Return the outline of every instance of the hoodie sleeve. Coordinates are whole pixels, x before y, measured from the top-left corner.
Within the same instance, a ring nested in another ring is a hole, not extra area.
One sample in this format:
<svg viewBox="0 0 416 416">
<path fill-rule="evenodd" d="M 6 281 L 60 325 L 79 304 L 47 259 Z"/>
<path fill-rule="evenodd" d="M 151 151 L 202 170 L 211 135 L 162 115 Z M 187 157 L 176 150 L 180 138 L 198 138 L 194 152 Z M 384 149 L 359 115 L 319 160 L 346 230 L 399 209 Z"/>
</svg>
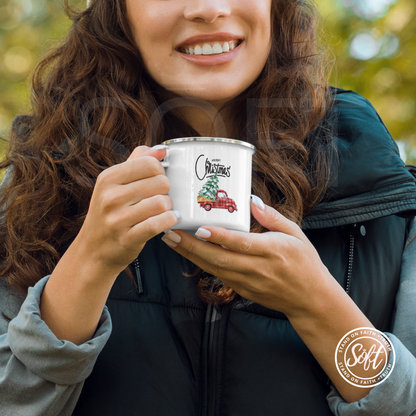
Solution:
<svg viewBox="0 0 416 416">
<path fill-rule="evenodd" d="M 373 388 L 367 396 L 357 402 L 349 403 L 345 402 L 333 385 L 331 385 L 331 390 L 327 397 L 328 403 L 333 413 L 338 416 L 416 416 L 416 301 L 416 224 L 414 219 L 405 248 L 402 260 L 400 283 L 396 299 L 396 311 L 392 333 L 386 333 L 393 345 L 396 355 L 396 360 L 394 368 L 389 377 L 382 383 Z"/>
<path fill-rule="evenodd" d="M 29 288 L 28 294 L 22 304 L 4 283 L 0 285 L 0 407 L 2 416 L 71 416 L 82 389 L 84 381 L 92 371 L 97 358 L 107 341 L 111 333 L 111 320 L 107 307 L 104 309 L 95 334 L 92 339 L 78 346 L 68 341 L 58 340 L 41 318 L 40 313 L 40 298 L 49 276 L 45 276 L 33 287 Z M 3 314 L 13 319 L 8 323 L 4 318 Z M 17 314 L 13 313 L 17 308 Z"/>
</svg>

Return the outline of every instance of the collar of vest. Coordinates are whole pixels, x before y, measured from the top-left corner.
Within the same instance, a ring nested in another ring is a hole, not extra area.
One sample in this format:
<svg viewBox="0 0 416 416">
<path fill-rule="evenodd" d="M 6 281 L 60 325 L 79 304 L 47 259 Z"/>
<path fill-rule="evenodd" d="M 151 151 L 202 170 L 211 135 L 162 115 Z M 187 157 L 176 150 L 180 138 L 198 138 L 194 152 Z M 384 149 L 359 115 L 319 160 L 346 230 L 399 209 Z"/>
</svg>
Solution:
<svg viewBox="0 0 416 416">
<path fill-rule="evenodd" d="M 405 217 L 412 217 L 416 215 L 416 167 L 410 165 L 406 166 L 400 156 L 398 147 L 374 108 L 367 100 L 358 94 L 351 91 L 333 89 L 333 107 L 331 111 L 331 124 L 334 134 L 331 169 L 331 178 L 325 197 L 303 220 L 302 229 L 324 228 L 366 221 L 391 215 L 399 215 Z"/>
</svg>

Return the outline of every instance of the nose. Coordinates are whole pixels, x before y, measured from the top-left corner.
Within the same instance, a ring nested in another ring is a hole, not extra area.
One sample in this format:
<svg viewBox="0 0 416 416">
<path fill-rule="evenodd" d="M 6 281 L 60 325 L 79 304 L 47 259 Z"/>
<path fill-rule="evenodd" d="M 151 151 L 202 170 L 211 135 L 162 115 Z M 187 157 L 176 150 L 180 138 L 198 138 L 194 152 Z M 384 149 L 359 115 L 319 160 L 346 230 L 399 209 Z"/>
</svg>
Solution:
<svg viewBox="0 0 416 416">
<path fill-rule="evenodd" d="M 212 23 L 218 18 L 222 18 L 227 17 L 231 14 L 231 9 L 227 0 L 189 0 L 185 9 L 184 14 L 185 19 L 188 20 L 198 22 Z"/>
</svg>

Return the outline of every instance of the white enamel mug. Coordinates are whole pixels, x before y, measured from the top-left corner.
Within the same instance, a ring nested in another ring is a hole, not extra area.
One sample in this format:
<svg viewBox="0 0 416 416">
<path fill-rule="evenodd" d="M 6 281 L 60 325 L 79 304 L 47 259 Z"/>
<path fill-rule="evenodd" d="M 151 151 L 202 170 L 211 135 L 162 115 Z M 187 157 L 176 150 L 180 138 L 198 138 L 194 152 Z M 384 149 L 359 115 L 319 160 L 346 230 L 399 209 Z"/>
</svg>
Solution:
<svg viewBox="0 0 416 416">
<path fill-rule="evenodd" d="M 208 137 L 188 137 L 169 140 L 161 144 L 168 146 L 166 158 L 161 162 L 165 168 L 171 187 L 169 194 L 173 202 L 173 209 L 181 212 L 181 217 L 172 229 L 180 229 L 194 234 L 201 225 L 215 225 L 238 231 L 249 232 L 250 228 L 250 202 L 252 175 L 252 157 L 256 150 L 254 146 L 246 142 L 226 138 Z"/>
</svg>

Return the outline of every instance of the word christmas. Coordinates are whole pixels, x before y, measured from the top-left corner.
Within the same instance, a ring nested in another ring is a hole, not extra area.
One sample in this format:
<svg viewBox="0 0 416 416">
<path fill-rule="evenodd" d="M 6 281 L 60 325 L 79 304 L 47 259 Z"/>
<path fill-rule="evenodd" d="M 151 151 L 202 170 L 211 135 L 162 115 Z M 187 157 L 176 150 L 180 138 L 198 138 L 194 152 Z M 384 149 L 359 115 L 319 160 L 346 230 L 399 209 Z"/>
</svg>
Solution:
<svg viewBox="0 0 416 416">
<path fill-rule="evenodd" d="M 197 178 L 201 181 L 208 177 L 212 176 L 216 174 L 223 177 L 230 177 L 230 172 L 231 166 L 227 167 L 223 165 L 218 163 L 213 163 L 221 160 L 217 159 L 214 159 L 210 162 L 208 158 L 205 159 L 205 166 L 203 158 L 204 156 L 202 153 L 197 159 L 195 165 L 195 171 Z"/>
</svg>

